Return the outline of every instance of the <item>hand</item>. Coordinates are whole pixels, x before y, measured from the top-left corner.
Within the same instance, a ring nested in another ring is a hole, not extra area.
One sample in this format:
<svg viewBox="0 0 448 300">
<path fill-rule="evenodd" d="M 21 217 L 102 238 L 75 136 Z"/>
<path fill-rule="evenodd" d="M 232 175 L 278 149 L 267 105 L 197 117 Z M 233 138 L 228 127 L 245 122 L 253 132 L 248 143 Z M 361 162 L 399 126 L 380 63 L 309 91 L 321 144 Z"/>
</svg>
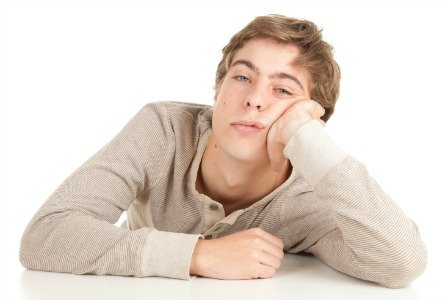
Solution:
<svg viewBox="0 0 448 300">
<path fill-rule="evenodd" d="M 244 279 L 267 278 L 273 277 L 278 268 L 280 267 L 283 256 L 283 241 L 259 228 L 248 229 L 224 237 L 210 240 L 198 240 L 192 258 L 190 270 L 190 274 L 198 275 L 211 278 L 224 279 Z"/>
<path fill-rule="evenodd" d="M 283 114 L 275 121 L 269 130 L 267 140 L 267 149 L 272 169 L 275 171 L 280 171 L 285 165 L 287 161 L 283 154 L 283 150 L 286 145 L 294 133 L 296 131 L 304 124 L 314 119 L 319 120 L 323 126 L 325 125 L 324 121 L 320 119 L 325 113 L 325 109 L 320 104 L 313 100 L 307 99 L 300 99 L 295 101 L 292 103 L 286 103 L 285 105 Z"/>
</svg>

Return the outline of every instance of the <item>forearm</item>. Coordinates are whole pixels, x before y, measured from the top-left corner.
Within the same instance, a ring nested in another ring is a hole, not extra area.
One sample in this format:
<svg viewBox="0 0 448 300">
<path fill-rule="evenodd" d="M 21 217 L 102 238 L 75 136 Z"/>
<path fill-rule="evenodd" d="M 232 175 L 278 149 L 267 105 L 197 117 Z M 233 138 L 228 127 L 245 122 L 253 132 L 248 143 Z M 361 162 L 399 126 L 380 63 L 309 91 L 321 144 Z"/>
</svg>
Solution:
<svg viewBox="0 0 448 300">
<path fill-rule="evenodd" d="M 288 142 L 283 151 L 285 157 L 287 157 L 296 168 L 301 172 L 308 183 L 314 188 L 329 171 L 345 159 L 348 155 L 338 147 L 326 133 L 320 123 L 315 119 L 301 126 L 294 134 Z"/>
<path fill-rule="evenodd" d="M 80 274 L 117 275 L 142 277 L 147 276 L 158 276 L 185 279 L 189 279 L 189 265 L 194 246 L 199 235 L 163 232 L 150 228 L 143 228 L 136 230 L 129 230 L 117 227 L 107 222 L 75 212 L 52 213 L 45 217 L 30 223 L 23 236 L 20 253 L 20 260 L 25 267 L 30 269 Z"/>
<path fill-rule="evenodd" d="M 319 201 L 323 203 L 333 217 L 348 243 L 356 249 L 364 247 L 366 242 L 372 242 L 369 246 L 373 247 L 379 243 L 384 244 L 401 246 L 408 238 L 412 240 L 416 233 L 416 226 L 400 209 L 368 173 L 365 167 L 358 161 L 344 153 L 328 136 L 321 125 L 313 121 L 303 126 L 287 146 L 284 151 L 298 171 L 303 173 L 304 177 L 311 186 Z"/>
<path fill-rule="evenodd" d="M 150 201 L 147 197 L 151 188 L 157 181 L 160 174 L 160 167 L 168 159 L 170 132 L 163 130 L 170 125 L 164 112 L 156 103 L 144 107 L 131 119 L 115 138 L 108 143 L 65 180 L 42 206 L 30 222 L 23 235 L 21 244 L 20 257 L 22 264 L 26 267 L 32 269 L 61 272 L 143 276 L 160 276 L 189 279 L 189 264 L 194 246 L 199 235 L 164 232 L 149 228 L 141 228 L 133 231 L 114 226 L 123 212 L 127 210 L 135 199 Z"/>
<path fill-rule="evenodd" d="M 418 228 L 401 210 L 379 186 L 369 174 L 364 166 L 338 148 L 326 134 L 320 124 L 306 124 L 302 131 L 297 133 L 286 147 L 284 152 L 299 171 L 303 171 L 303 175 L 313 188 L 318 201 L 321 201 L 328 210 L 338 227 L 337 231 L 333 232 L 308 250 L 324 259 L 327 263 L 344 272 L 357 277 L 378 282 L 383 284 L 394 276 L 396 280 L 400 280 L 408 282 L 417 276 L 423 269 L 426 262 L 426 252 L 425 247 L 419 235 Z"/>
<path fill-rule="evenodd" d="M 348 158 L 337 166 L 317 185 L 315 190 L 319 200 L 323 202 L 337 224 L 339 232 L 334 232 L 312 247 L 309 250 L 324 259 L 330 264 L 334 263 L 334 267 L 346 268 L 351 275 L 364 279 L 374 281 L 389 287 L 402 287 L 407 285 L 424 270 L 426 263 L 426 248 L 421 238 L 417 227 L 390 198 L 368 174 L 364 166 L 352 158 Z"/>
</svg>

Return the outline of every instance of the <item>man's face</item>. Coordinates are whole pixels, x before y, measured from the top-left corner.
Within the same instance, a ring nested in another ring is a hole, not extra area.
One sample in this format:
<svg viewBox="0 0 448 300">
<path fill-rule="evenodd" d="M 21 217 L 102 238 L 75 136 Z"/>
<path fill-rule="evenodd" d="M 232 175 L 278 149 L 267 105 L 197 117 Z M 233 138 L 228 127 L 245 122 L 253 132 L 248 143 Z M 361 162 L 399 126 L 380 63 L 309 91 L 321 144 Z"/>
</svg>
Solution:
<svg viewBox="0 0 448 300">
<path fill-rule="evenodd" d="M 275 40 L 267 38 L 256 38 L 249 41 L 235 53 L 228 72 L 215 96 L 213 119 L 213 136 L 220 149 L 235 159 L 246 161 L 268 161 L 266 141 L 269 130 L 272 125 L 288 107 L 287 103 L 291 103 L 291 99 L 310 99 L 308 74 L 305 70 L 294 67 L 293 63 L 299 55 L 299 49 L 292 45 L 279 44 Z M 259 122 L 258 126 L 243 126 L 242 122 Z M 279 110 L 283 105 L 284 109 Z"/>
</svg>

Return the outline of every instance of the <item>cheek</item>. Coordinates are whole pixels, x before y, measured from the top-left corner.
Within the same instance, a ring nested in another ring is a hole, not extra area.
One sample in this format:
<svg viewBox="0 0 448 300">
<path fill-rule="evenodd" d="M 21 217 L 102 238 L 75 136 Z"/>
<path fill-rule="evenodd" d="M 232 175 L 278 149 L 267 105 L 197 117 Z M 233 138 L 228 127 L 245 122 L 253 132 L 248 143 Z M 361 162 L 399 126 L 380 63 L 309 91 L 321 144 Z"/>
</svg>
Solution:
<svg viewBox="0 0 448 300">
<path fill-rule="evenodd" d="M 217 94 L 215 99 L 218 105 L 223 106 L 233 105 L 235 103 L 241 98 L 245 98 L 245 94 L 249 92 L 246 86 L 236 84 L 230 81 L 229 82 L 225 81 L 221 87 L 219 93 Z"/>
<path fill-rule="evenodd" d="M 232 93 L 230 92 L 226 92 L 228 93 L 221 93 L 217 98 L 217 99 L 214 104 L 214 109 L 226 109 L 232 102 Z"/>
<path fill-rule="evenodd" d="M 218 128 L 222 128 L 232 114 L 232 104 L 231 100 L 232 94 L 230 93 L 225 94 L 221 93 L 217 98 L 213 106 L 212 126 L 216 129 L 214 130 L 221 130 Z"/>
<path fill-rule="evenodd" d="M 228 103 L 231 103 L 232 99 L 232 94 L 231 91 L 225 99 L 223 99 L 222 104 L 224 106 L 226 105 L 226 101 L 228 101 Z"/>
</svg>

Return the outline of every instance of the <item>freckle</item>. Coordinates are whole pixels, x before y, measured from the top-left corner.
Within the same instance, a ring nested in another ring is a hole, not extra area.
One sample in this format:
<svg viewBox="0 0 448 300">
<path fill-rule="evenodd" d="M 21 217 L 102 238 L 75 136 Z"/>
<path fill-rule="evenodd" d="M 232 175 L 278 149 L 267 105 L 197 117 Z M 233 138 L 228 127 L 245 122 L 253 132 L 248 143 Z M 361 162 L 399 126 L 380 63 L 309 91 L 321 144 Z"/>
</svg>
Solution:
<svg viewBox="0 0 448 300">
<path fill-rule="evenodd" d="M 214 148 L 216 149 L 217 148 L 217 144 L 214 144 Z"/>
</svg>

